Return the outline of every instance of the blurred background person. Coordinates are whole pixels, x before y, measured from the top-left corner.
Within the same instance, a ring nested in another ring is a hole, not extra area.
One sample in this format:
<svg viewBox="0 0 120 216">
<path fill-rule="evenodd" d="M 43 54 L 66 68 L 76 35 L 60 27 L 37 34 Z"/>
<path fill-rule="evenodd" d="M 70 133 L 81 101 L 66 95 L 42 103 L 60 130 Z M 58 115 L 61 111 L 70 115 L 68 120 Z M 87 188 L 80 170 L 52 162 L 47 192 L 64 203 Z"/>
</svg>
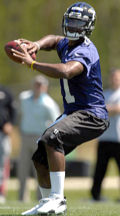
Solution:
<svg viewBox="0 0 120 216">
<path fill-rule="evenodd" d="M 10 137 L 13 130 L 13 125 L 15 122 L 16 112 L 14 100 L 13 96 L 10 91 L 9 89 L 8 89 L 4 86 L 0 85 L 0 203 L 5 203 L 6 199 L 6 194 L 7 190 L 6 185 L 6 181 L 9 177 L 10 173 L 10 162 L 11 144 L 11 139 Z"/>
<path fill-rule="evenodd" d="M 111 158 L 114 158 L 117 164 L 120 173 L 120 69 L 112 69 L 111 73 L 110 74 L 110 88 L 104 91 L 104 94 L 108 111 L 109 113 L 110 121 L 110 125 L 103 135 L 99 137 L 98 144 L 97 155 L 97 159 L 93 180 L 93 184 L 91 189 L 91 193 L 93 200 L 98 201 L 103 201 L 106 199 L 105 198 L 101 196 L 101 186 L 107 169 L 108 163 Z"/>
<path fill-rule="evenodd" d="M 19 200 L 24 201 L 29 201 L 30 197 L 28 194 L 29 192 L 26 186 L 26 181 L 30 175 L 31 167 L 35 178 L 35 171 L 31 160 L 33 153 L 37 147 L 37 144 L 35 144 L 40 135 L 42 135 L 43 131 L 60 115 L 60 111 L 59 107 L 55 101 L 48 95 L 48 84 L 49 86 L 48 78 L 47 80 L 44 76 L 38 75 L 34 78 L 33 83 L 33 89 L 31 90 L 21 92 L 20 97 L 21 120 L 21 136 L 22 142 L 21 149 L 18 166 L 18 177 L 20 182 L 19 195 Z"/>
</svg>

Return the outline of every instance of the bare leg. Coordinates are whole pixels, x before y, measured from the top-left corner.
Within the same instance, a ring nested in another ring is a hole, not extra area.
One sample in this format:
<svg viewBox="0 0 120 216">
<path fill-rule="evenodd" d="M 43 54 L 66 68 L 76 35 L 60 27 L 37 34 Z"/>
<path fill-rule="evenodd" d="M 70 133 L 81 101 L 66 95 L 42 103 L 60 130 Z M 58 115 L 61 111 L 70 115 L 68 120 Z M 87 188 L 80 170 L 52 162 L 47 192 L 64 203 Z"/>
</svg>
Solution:
<svg viewBox="0 0 120 216">
<path fill-rule="evenodd" d="M 64 154 L 63 154 L 60 152 L 55 151 L 54 148 L 50 147 L 51 146 L 46 145 L 46 149 L 48 157 L 49 169 L 50 171 L 55 172 L 60 171 L 64 171 L 65 169 L 65 159 Z"/>
<path fill-rule="evenodd" d="M 40 191 L 42 188 L 43 195 L 46 195 L 41 197 L 44 197 L 42 198 L 49 197 L 48 207 L 46 209 L 46 203 L 44 206 L 44 202 L 42 205 L 38 206 L 38 205 L 31 209 L 23 213 L 23 215 L 34 215 L 45 212 L 56 211 L 60 211 L 60 213 L 64 213 L 65 212 L 67 208 L 66 204 L 66 200 L 64 198 L 64 186 L 65 170 L 65 161 L 64 154 L 61 153 L 54 150 L 55 149 L 47 145 L 46 146 L 47 156 L 49 167 L 49 169 L 48 169 L 43 165 L 33 160 L 37 173 L 39 183 L 40 187 Z M 58 209 L 61 208 L 61 204 L 62 205 L 62 209 Z"/>
<path fill-rule="evenodd" d="M 49 174 L 49 170 L 43 165 L 42 165 L 39 163 L 35 161 L 33 161 L 34 163 L 35 168 L 36 168 L 38 180 L 39 185 L 44 188 L 50 188 L 51 187 Z"/>
</svg>

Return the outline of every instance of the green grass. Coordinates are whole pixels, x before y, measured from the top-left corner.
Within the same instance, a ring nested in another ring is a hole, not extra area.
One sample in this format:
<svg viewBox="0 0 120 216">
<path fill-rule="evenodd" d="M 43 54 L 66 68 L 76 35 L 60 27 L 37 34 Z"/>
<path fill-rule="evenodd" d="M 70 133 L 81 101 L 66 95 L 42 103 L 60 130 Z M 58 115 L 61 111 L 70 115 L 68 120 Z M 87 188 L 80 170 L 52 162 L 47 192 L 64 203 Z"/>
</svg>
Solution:
<svg viewBox="0 0 120 216">
<path fill-rule="evenodd" d="M 108 190 L 103 192 L 104 196 L 109 197 L 109 201 L 103 203 L 93 202 L 91 201 L 89 196 L 88 191 L 80 191 L 74 192 L 76 191 L 70 192 L 66 192 L 66 196 L 68 197 L 68 216 L 120 216 L 120 203 L 115 202 L 115 201 L 118 197 L 118 191 L 112 190 Z"/>
<path fill-rule="evenodd" d="M 109 197 L 109 201 L 102 203 L 98 203 L 92 202 L 88 199 L 90 199 L 89 192 L 85 190 L 79 190 L 77 191 L 65 191 L 65 194 L 67 198 L 68 207 L 67 216 L 120 216 L 120 203 L 115 202 L 119 195 L 119 191 L 117 190 L 107 190 L 103 191 L 103 195 L 107 197 Z M 17 201 L 17 192 L 13 191 L 9 191 L 6 204 L 2 205 L 0 205 L 0 216 L 20 216 L 21 212 L 22 212 L 29 209 L 35 205 L 37 204 L 37 200 L 35 200 L 35 194 L 33 191 L 31 194 L 33 201 L 29 203 L 24 203 Z"/>
</svg>

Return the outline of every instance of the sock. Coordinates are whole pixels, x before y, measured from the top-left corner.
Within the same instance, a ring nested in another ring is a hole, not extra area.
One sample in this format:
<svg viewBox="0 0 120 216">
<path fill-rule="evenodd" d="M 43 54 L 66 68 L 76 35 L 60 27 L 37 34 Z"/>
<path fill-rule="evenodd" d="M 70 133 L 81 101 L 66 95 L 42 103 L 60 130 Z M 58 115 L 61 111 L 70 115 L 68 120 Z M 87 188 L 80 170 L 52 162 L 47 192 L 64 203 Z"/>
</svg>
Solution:
<svg viewBox="0 0 120 216">
<path fill-rule="evenodd" d="M 40 186 L 39 187 L 41 194 L 42 198 L 46 198 L 49 197 L 51 190 L 51 188 L 44 188 Z"/>
<path fill-rule="evenodd" d="M 64 185 L 65 175 L 65 171 L 61 171 L 57 172 L 50 172 L 51 187 L 51 191 L 50 195 L 52 196 L 56 196 L 62 198 L 64 197 Z"/>
</svg>

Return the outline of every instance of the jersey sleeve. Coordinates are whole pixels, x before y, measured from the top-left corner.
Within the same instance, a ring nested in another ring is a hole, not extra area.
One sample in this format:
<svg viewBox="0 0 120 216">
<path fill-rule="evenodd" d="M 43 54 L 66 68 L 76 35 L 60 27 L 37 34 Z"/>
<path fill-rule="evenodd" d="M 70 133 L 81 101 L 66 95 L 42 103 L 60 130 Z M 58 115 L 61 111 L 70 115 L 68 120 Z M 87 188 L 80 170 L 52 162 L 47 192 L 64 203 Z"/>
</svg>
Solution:
<svg viewBox="0 0 120 216">
<path fill-rule="evenodd" d="M 90 53 L 88 49 L 86 48 L 83 48 L 79 49 L 72 53 L 71 57 L 70 55 L 68 61 L 77 61 L 84 65 L 84 66 L 87 70 L 91 62 Z"/>
</svg>

